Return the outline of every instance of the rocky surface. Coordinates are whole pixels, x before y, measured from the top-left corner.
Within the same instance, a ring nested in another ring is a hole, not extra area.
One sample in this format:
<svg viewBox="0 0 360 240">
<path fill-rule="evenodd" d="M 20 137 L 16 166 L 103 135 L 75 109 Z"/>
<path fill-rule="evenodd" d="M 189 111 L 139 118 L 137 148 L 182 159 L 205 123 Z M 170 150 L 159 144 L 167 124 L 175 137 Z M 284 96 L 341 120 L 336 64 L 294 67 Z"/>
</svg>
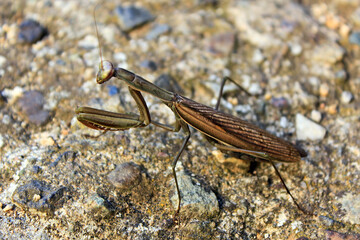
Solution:
<svg viewBox="0 0 360 240">
<path fill-rule="evenodd" d="M 277 163 L 278 168 L 295 198 L 314 215 L 306 215 L 296 208 L 270 164 L 249 164 L 248 158 L 217 150 L 195 130 L 177 166 L 178 177 L 183 197 L 183 209 L 176 219 L 177 198 L 171 164 L 184 139 L 183 133 L 167 132 L 152 125 L 145 128 L 103 134 L 85 127 L 75 119 L 75 109 L 79 106 L 89 106 L 117 112 L 136 112 L 137 108 L 125 85 L 116 80 L 100 86 L 95 81 L 99 52 L 93 16 L 94 8 L 99 1 L 19 1 L 2 0 L 0 4 L 0 214 L 0 239 L 278 239 L 359 239 L 360 229 L 360 93 L 359 1 L 305 1 L 275 0 L 265 1 L 200 1 L 196 0 L 170 1 L 105 1 L 95 9 L 104 58 L 153 82 L 158 82 L 170 89 L 179 89 L 183 95 L 210 106 L 215 106 L 221 79 L 227 75 L 253 95 L 249 95 L 230 83 L 225 86 L 221 110 L 252 122 L 274 134 L 303 147 L 309 155 L 296 163 Z M 153 119 L 168 124 L 174 122 L 173 113 L 157 99 L 144 93 Z M 30 19 L 36 23 L 24 36 L 22 24 Z"/>
</svg>

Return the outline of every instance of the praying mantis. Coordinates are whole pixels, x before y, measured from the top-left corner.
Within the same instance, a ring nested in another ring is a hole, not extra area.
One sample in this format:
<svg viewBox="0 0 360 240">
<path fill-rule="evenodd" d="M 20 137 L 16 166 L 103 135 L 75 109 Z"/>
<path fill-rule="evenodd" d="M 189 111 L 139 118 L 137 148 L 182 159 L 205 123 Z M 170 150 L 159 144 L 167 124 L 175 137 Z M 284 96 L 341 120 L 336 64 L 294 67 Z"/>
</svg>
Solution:
<svg viewBox="0 0 360 240">
<path fill-rule="evenodd" d="M 88 107 L 80 107 L 76 109 L 76 118 L 83 124 L 90 128 L 105 131 L 120 131 L 132 128 L 142 128 L 152 124 L 168 131 L 177 132 L 181 130 L 185 133 L 184 141 L 172 162 L 172 171 L 175 182 L 178 199 L 178 203 L 176 214 L 179 214 L 181 206 L 181 192 L 178 183 L 175 167 L 190 138 L 191 134 L 189 126 L 201 132 L 210 143 L 220 149 L 245 154 L 254 157 L 258 160 L 271 163 L 284 186 L 287 192 L 291 197 L 296 206 L 305 213 L 310 213 L 300 206 L 289 190 L 274 163 L 275 161 L 282 162 L 298 162 L 303 157 L 307 155 L 305 151 L 289 142 L 273 135 L 262 129 L 252 124 L 232 115 L 224 113 L 218 110 L 225 82 L 229 80 L 235 83 L 231 78 L 225 77 L 222 81 L 218 100 L 215 109 L 187 98 L 176 93 L 165 90 L 137 75 L 123 68 L 115 68 L 111 62 L 107 61 L 103 61 L 101 57 L 100 65 L 96 80 L 98 84 L 102 84 L 113 78 L 117 79 L 125 83 L 139 110 L 139 114 L 129 113 L 118 113 L 101 110 Z M 142 93 L 147 93 L 157 98 L 172 111 L 175 117 L 175 122 L 174 126 L 166 125 L 152 120 L 148 107 Z M 101 56 L 101 47 L 99 47 L 100 55 Z M 96 32 L 98 36 L 97 25 Z"/>
</svg>

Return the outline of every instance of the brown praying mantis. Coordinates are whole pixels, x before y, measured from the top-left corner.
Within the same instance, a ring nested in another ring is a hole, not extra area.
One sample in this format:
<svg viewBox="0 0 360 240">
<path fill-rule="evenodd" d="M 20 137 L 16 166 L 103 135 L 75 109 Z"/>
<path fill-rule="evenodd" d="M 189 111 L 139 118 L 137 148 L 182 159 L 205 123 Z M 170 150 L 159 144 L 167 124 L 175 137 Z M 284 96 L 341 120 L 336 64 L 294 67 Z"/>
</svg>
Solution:
<svg viewBox="0 0 360 240">
<path fill-rule="evenodd" d="M 291 193 L 274 163 L 275 161 L 282 162 L 296 162 L 306 155 L 305 151 L 289 142 L 277 137 L 258 127 L 235 116 L 218 111 L 225 82 L 228 80 L 233 82 L 241 88 L 238 84 L 228 77 L 223 78 L 220 89 L 219 97 L 215 109 L 197 102 L 173 92 L 163 89 L 135 74 L 122 68 L 115 68 L 111 62 L 101 60 L 100 64 L 100 68 L 97 74 L 96 80 L 99 85 L 108 81 L 113 77 L 125 83 L 139 110 L 139 114 L 116 113 L 87 107 L 79 107 L 76 111 L 77 119 L 86 126 L 94 129 L 106 131 L 117 131 L 126 130 L 132 128 L 140 128 L 145 127 L 151 123 L 156 126 L 169 131 L 177 132 L 182 129 L 186 135 L 181 147 L 172 162 L 172 171 L 175 182 L 178 199 L 178 203 L 176 214 L 180 213 L 181 201 L 181 192 L 179 187 L 175 169 L 177 163 L 189 140 L 191 135 L 190 126 L 202 133 L 210 143 L 220 149 L 249 155 L 257 159 L 271 163 L 285 188 L 295 204 L 301 211 L 307 214 L 312 214 L 300 206 Z M 141 92 L 147 93 L 159 99 L 167 106 L 171 109 L 175 116 L 175 126 L 169 126 L 152 120 L 146 103 Z M 99 47 L 100 55 L 101 57 L 101 47 Z M 97 26 L 96 31 L 98 35 Z"/>
</svg>

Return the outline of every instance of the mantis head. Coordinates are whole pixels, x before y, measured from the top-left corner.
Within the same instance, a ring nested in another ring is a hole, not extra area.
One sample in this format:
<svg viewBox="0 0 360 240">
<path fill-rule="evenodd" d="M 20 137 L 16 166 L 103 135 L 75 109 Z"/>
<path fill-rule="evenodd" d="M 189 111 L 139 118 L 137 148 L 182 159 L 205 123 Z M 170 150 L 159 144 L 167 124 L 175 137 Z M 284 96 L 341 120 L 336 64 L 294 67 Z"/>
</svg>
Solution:
<svg viewBox="0 0 360 240">
<path fill-rule="evenodd" d="M 99 68 L 99 70 L 97 74 L 96 80 L 98 84 L 101 84 L 107 81 L 113 77 L 115 70 L 112 63 L 108 61 L 101 61 Z"/>
</svg>

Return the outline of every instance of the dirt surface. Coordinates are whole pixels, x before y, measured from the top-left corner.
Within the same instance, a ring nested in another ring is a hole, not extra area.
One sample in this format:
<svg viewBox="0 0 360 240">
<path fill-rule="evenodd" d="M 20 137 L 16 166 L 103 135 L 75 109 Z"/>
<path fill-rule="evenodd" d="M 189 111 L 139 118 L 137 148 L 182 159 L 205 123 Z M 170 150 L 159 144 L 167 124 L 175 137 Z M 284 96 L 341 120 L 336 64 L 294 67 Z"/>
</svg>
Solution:
<svg viewBox="0 0 360 240">
<path fill-rule="evenodd" d="M 104 58 L 163 87 L 210 106 L 215 106 L 221 81 L 224 76 L 229 76 L 249 92 L 251 97 L 231 83 L 226 86 L 220 109 L 244 119 L 302 147 L 309 155 L 297 163 L 277 163 L 278 168 L 298 203 L 314 214 L 306 215 L 296 207 L 269 163 L 250 164 L 247 157 L 219 151 L 193 129 L 190 141 L 177 165 L 177 174 L 183 197 L 179 223 L 174 222 L 177 198 L 171 164 L 184 139 L 184 132 L 171 133 L 151 125 L 144 128 L 105 133 L 87 128 L 76 120 L 75 109 L 80 106 L 88 106 L 116 112 L 138 113 L 136 105 L 124 83 L 114 79 L 102 85 L 96 84 L 95 77 L 100 57 L 93 16 L 97 1 L 19 1 L 1 0 L 0 5 L 0 227 L 0 239 L 360 239 L 360 132 L 360 3 L 356 1 L 285 1 L 226 1 L 206 0 L 172 1 L 104 1 L 95 10 Z M 149 94 L 144 93 L 152 118 L 166 124 L 175 123 L 174 115 L 162 102 Z M 140 20 L 131 14 L 140 14 Z"/>
</svg>

